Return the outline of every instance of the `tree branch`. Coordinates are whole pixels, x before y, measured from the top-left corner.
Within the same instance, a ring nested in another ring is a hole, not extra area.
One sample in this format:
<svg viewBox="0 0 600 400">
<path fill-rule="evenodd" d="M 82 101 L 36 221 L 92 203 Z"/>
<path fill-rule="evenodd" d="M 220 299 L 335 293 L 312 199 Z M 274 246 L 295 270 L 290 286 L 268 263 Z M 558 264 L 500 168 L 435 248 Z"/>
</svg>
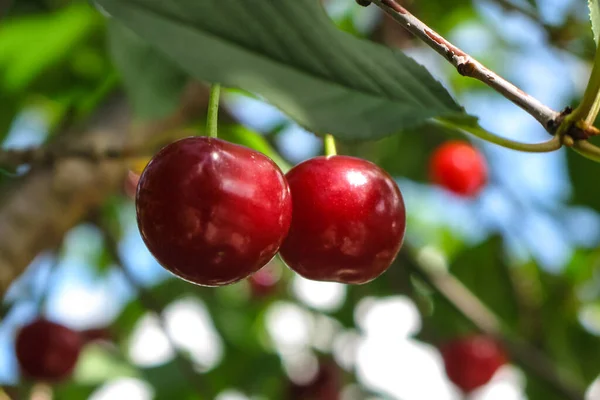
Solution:
<svg viewBox="0 0 600 400">
<path fill-rule="evenodd" d="M 25 177 L 5 185 L 0 200 L 0 284 L 0 297 L 4 294 L 13 280 L 19 276 L 37 255 L 44 250 L 58 246 L 66 232 L 88 216 L 90 211 L 101 205 L 107 197 L 121 189 L 127 172 L 127 163 L 120 159 L 104 159 L 94 163 L 80 158 L 60 159 L 51 166 L 34 167 Z M 170 116 L 162 120 L 134 125 L 124 97 L 120 95 L 115 96 L 96 112 L 81 133 L 61 135 L 55 149 L 61 146 L 93 149 L 98 154 L 106 153 L 106 149 L 122 148 L 148 148 L 159 143 L 158 139 L 167 132 L 179 129 L 197 116 L 202 115 L 206 110 L 208 90 L 202 85 L 192 82 L 182 97 L 180 107 Z"/>
<path fill-rule="evenodd" d="M 502 342 L 510 353 L 512 359 L 516 361 L 525 369 L 544 381 L 566 399 L 573 400 L 584 400 L 585 389 L 566 371 L 560 369 L 547 356 L 524 341 L 507 336 L 503 331 L 503 324 L 501 320 L 456 278 L 449 273 L 419 262 L 414 258 L 405 244 L 405 248 L 401 253 L 406 264 L 409 269 L 435 291 L 441 295 L 453 308 L 474 325 L 477 329 L 486 334 L 494 337 Z"/>
<path fill-rule="evenodd" d="M 44 147 L 29 147 L 20 149 L 8 149 L 0 150 L 0 168 L 9 169 L 15 169 L 23 165 L 33 165 L 38 166 L 55 164 L 58 161 L 69 158 L 79 158 L 90 161 L 99 161 L 114 158 L 125 158 L 135 153 L 126 148 L 115 147 L 115 148 L 108 147 L 102 151 L 94 147 L 80 148 L 70 148 L 66 147 L 56 148 L 52 147 L 48 148 Z"/>
<path fill-rule="evenodd" d="M 445 39 L 393 0 L 371 0 L 379 7 L 426 44 L 445 58 L 454 66 L 461 75 L 479 80 L 498 92 L 531 115 L 537 120 L 551 133 L 552 124 L 560 114 L 523 91 L 483 65 L 478 61 Z"/>
</svg>

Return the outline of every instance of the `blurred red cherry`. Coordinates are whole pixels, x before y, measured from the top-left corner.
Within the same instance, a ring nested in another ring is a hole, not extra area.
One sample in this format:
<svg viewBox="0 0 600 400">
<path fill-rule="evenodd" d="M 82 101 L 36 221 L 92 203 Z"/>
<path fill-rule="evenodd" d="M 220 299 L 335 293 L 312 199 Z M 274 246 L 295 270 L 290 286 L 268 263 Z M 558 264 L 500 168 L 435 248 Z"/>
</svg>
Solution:
<svg viewBox="0 0 600 400">
<path fill-rule="evenodd" d="M 493 338 L 483 335 L 455 339 L 443 345 L 440 349 L 444 362 L 447 375 L 449 379 L 466 393 L 470 392 L 475 389 L 488 383 L 499 368 L 507 363 L 507 357 L 504 351 L 498 343 Z"/>
<path fill-rule="evenodd" d="M 16 356 L 24 376 L 31 379 L 53 382 L 63 380 L 70 376 L 77 362 L 83 343 L 82 337 L 78 332 L 59 324 L 42 319 L 38 319 L 26 325 L 18 332 L 16 340 Z"/>
<path fill-rule="evenodd" d="M 430 175 L 433 182 L 456 194 L 467 197 L 472 197 L 478 194 L 485 185 L 487 181 L 487 164 L 485 159 L 481 153 L 469 143 L 457 141 L 450 141 L 443 144 L 435 150 L 430 160 Z"/>
<path fill-rule="evenodd" d="M 318 372 L 310 382 L 302 385 L 290 383 L 288 400 L 339 400 L 341 396 L 342 381 L 340 368 L 336 363 L 330 360 L 321 360 Z"/>
</svg>

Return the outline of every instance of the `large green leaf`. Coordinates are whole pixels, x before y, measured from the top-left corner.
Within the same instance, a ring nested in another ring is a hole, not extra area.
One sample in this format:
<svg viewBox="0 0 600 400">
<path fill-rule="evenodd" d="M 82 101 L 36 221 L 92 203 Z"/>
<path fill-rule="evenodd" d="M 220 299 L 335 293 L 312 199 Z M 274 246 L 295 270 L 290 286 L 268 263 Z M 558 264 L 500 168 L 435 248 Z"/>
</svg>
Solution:
<svg viewBox="0 0 600 400">
<path fill-rule="evenodd" d="M 166 58 L 137 35 L 129 29 L 116 21 L 111 21 L 108 25 L 108 34 L 111 56 L 122 77 L 124 86 L 137 116 L 143 119 L 154 120 L 162 118 L 172 113 L 178 105 L 183 88 L 187 80 L 187 76 L 170 60 Z"/>
<path fill-rule="evenodd" d="M 439 83 L 433 79 L 426 69 L 401 53 L 352 36 L 337 29 L 324 12 L 319 0 L 288 0 L 282 1 L 246 0 L 98 0 L 98 4 L 107 12 L 168 55 L 189 73 L 197 78 L 247 90 L 261 95 L 306 128 L 318 133 L 331 133 L 341 138 L 358 139 L 380 137 L 420 124 L 433 117 L 466 117 L 462 110 Z"/>
</svg>

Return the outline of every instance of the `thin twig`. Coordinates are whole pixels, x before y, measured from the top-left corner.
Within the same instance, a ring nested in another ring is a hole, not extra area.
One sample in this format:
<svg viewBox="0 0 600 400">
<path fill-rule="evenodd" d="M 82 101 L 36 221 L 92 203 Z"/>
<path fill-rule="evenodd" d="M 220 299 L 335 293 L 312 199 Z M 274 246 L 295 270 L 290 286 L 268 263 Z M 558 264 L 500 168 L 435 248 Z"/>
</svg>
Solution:
<svg viewBox="0 0 600 400">
<path fill-rule="evenodd" d="M 379 7 L 426 44 L 445 58 L 454 66 L 461 75 L 477 79 L 489 86 L 520 107 L 541 123 L 548 131 L 553 121 L 561 114 L 545 105 L 483 65 L 478 61 L 448 41 L 393 0 L 371 0 Z"/>
<path fill-rule="evenodd" d="M 175 354 L 175 359 L 182 373 L 185 375 L 189 382 L 203 398 L 207 399 L 211 398 L 208 392 L 207 387 L 203 385 L 202 378 L 195 369 L 193 364 L 183 351 L 181 351 L 179 347 L 169 333 L 163 317 L 163 307 L 152 295 L 135 277 L 126 266 L 118 248 L 118 243 L 110 232 L 108 227 L 98 224 L 103 234 L 107 249 L 111 257 L 131 287 L 137 292 L 139 302 L 148 310 L 157 316 L 158 322 Z"/>
<path fill-rule="evenodd" d="M 134 151 L 122 148 L 113 148 L 99 149 L 92 147 L 69 148 L 37 147 L 30 147 L 21 149 L 10 149 L 0 150 L 0 168 L 13 169 L 23 165 L 47 165 L 66 158 L 77 158 L 96 161 L 113 158 L 124 158 L 133 155 Z"/>
<path fill-rule="evenodd" d="M 570 376 L 567 371 L 559 369 L 547 356 L 524 341 L 507 336 L 503 331 L 503 322 L 466 287 L 450 273 L 433 268 L 416 260 L 408 250 L 404 250 L 402 254 L 407 267 L 417 276 L 440 295 L 456 310 L 479 330 L 484 333 L 494 337 L 503 343 L 511 355 L 512 359 L 516 361 L 525 369 L 529 371 L 534 375 L 543 380 L 566 399 L 573 400 L 583 400 L 585 389 Z"/>
</svg>

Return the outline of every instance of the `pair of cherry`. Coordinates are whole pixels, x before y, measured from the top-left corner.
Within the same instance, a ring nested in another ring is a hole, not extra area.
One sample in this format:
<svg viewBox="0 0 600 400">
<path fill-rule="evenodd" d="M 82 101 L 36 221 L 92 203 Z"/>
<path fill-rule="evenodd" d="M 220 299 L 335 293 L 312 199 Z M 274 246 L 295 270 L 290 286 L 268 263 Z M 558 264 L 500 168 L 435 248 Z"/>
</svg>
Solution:
<svg viewBox="0 0 600 400">
<path fill-rule="evenodd" d="M 138 225 L 142 236 L 149 250 L 162 265 L 177 276 L 200 285 L 211 286 L 227 285 L 248 277 L 264 266 L 278 251 L 289 267 L 308 279 L 355 284 L 366 283 L 381 275 L 390 265 L 399 251 L 404 237 L 406 220 L 403 197 L 392 177 L 373 163 L 359 158 L 338 155 L 315 157 L 297 165 L 285 175 L 268 157 L 248 148 L 210 137 L 190 137 L 165 146 L 147 165 L 139 181 L 136 198 Z M 478 153 L 469 145 L 452 142 L 439 149 L 432 159 L 432 176 L 435 181 L 460 194 L 467 195 L 479 190 L 485 181 L 485 170 L 480 167 L 473 173 L 474 162 L 485 166 Z"/>
</svg>

